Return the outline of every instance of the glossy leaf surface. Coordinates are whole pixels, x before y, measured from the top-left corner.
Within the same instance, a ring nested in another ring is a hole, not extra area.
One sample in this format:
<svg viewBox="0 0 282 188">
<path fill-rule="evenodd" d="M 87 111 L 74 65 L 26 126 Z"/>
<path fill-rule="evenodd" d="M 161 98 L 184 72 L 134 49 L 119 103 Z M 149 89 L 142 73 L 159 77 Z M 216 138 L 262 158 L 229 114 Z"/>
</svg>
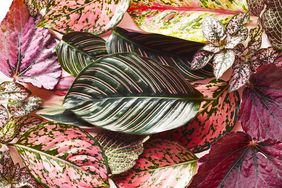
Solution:
<svg viewBox="0 0 282 188">
<path fill-rule="evenodd" d="M 275 66 L 275 65 L 271 64 L 262 66 L 258 69 L 256 74 L 252 75 L 250 79 L 250 85 L 244 90 L 243 94 L 242 103 L 240 111 L 240 120 L 242 124 L 243 129 L 249 134 L 253 137 L 260 140 L 263 139 L 274 139 L 281 140 L 282 128 L 282 81 L 281 77 L 282 73 L 282 69 Z"/>
<path fill-rule="evenodd" d="M 200 0 L 169 1 L 159 0 L 156 1 L 152 0 L 140 0 L 138 1 L 131 1 L 131 5 L 128 11 L 138 26 L 145 31 L 149 32 L 162 34 L 176 37 L 188 40 L 201 42 L 205 42 L 206 40 L 203 35 L 201 26 L 202 26 L 203 19 L 209 16 L 217 17 L 225 26 L 232 16 L 238 13 L 247 11 L 247 2 L 244 0 L 243 1 L 239 0 L 230 1 L 224 0 L 213 1 L 211 0 Z"/>
<path fill-rule="evenodd" d="M 62 33 L 66 33 L 74 31 L 79 31 L 92 33 L 98 35 L 111 29 L 117 25 L 121 20 L 129 5 L 130 0 L 102 0 L 98 1 L 94 0 L 83 0 L 79 1 L 75 0 L 53 0 L 48 8 L 48 11 L 39 24 L 39 26 L 47 27 L 55 30 Z"/>
<path fill-rule="evenodd" d="M 191 121 L 184 126 L 173 130 L 158 134 L 153 136 L 154 137 L 176 141 L 180 143 L 187 148 L 196 153 L 209 149 L 212 144 L 227 133 L 232 130 L 236 123 L 239 110 L 240 102 L 239 92 L 228 93 L 228 83 L 221 81 L 212 81 L 206 85 L 200 85 L 195 87 L 204 94 L 205 97 L 213 99 L 214 100 L 206 101 L 202 102 L 200 111 L 198 115 Z"/>
<path fill-rule="evenodd" d="M 63 69 L 69 73 L 75 76 L 79 74 L 81 70 L 94 61 L 94 60 L 99 58 L 108 54 L 105 45 L 105 41 L 101 38 L 96 36 L 89 33 L 77 32 L 74 32 L 64 35 L 56 50 L 58 55 L 59 61 Z"/>
<path fill-rule="evenodd" d="M 40 182 L 51 187 L 59 186 L 60 187 L 103 187 L 108 185 L 107 178 L 107 167 L 104 155 L 97 143 L 90 135 L 78 128 L 72 126 L 49 123 L 45 123 L 29 129 L 19 140 L 15 145 L 26 166 L 34 177 Z"/>
<path fill-rule="evenodd" d="M 195 155 L 194 155 L 185 148 L 175 142 L 164 140 L 152 140 L 144 144 L 145 146 L 143 154 L 141 155 L 133 169 L 123 176 L 121 175 L 114 179 L 115 183 L 121 188 L 137 187 L 144 188 L 155 188 L 160 187 L 164 188 L 175 187 L 186 187 L 194 174 L 196 170 L 197 164 L 197 159 Z"/>
<path fill-rule="evenodd" d="M 199 168 L 197 173 L 194 177 L 191 184 L 188 186 L 191 188 L 197 187 L 198 188 L 204 188 L 208 187 L 212 188 L 221 187 L 228 187 L 232 188 L 241 187 L 249 188 L 258 187 L 269 187 L 273 188 L 282 186 L 282 157 L 281 155 L 282 143 L 274 140 L 267 140 L 260 142 L 251 139 L 251 137 L 245 133 L 241 132 L 230 133 L 219 140 L 214 144 L 209 153 L 199 160 L 202 164 Z"/>
<path fill-rule="evenodd" d="M 196 80 L 208 78 L 213 76 L 211 64 L 198 71 L 194 71 L 190 69 L 190 63 L 195 52 L 203 46 L 202 44 L 194 42 L 184 40 L 172 37 L 156 34 L 145 34 L 139 33 L 135 31 L 128 31 L 124 29 L 120 28 L 116 28 L 112 33 L 106 43 L 107 49 L 109 53 L 117 53 L 134 52 L 141 56 L 150 58 L 154 60 L 162 65 L 166 65 L 174 68 L 188 80 Z"/>
<path fill-rule="evenodd" d="M 149 59 L 132 54 L 116 54 L 102 58 L 93 63 L 83 70 L 77 78 L 65 99 L 64 104 L 65 108 L 72 111 L 79 117 L 92 124 L 109 130 L 135 134 L 150 134 L 172 129 L 183 125 L 197 114 L 199 108 L 199 104 L 202 99 L 202 95 L 189 84 L 181 75 L 177 74 L 175 70 L 165 66 L 162 66 Z"/>
<path fill-rule="evenodd" d="M 59 78 L 61 75 L 61 69 L 57 61 L 56 55 L 53 49 L 56 45 L 56 41 L 47 29 L 40 29 L 36 28 L 34 19 L 30 17 L 27 8 L 22 0 L 14 0 L 7 15 L 1 24 L 0 39 L 0 71 L 6 75 L 13 78 L 18 81 L 28 83 L 40 88 L 42 87 L 46 89 L 53 89 L 57 83 Z"/>
</svg>

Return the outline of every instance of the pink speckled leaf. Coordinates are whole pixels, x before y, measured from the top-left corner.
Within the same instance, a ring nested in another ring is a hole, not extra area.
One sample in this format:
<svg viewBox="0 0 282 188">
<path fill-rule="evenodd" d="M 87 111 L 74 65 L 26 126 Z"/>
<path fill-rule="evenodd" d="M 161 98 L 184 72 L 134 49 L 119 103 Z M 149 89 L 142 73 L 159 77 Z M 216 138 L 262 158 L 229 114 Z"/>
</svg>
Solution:
<svg viewBox="0 0 282 188">
<path fill-rule="evenodd" d="M 47 29 L 37 29 L 33 18 L 29 16 L 27 8 L 22 0 L 14 0 L 6 17 L 1 24 L 0 37 L 0 71 L 6 75 L 13 78 L 18 81 L 32 84 L 37 87 L 42 87 L 46 89 L 53 89 L 57 83 L 61 73 L 61 69 L 58 63 L 54 48 L 56 44 L 56 41 Z"/>
<path fill-rule="evenodd" d="M 0 129 L 2 129 L 7 122 L 9 118 L 9 115 L 7 110 L 1 103 L 0 108 Z"/>
<path fill-rule="evenodd" d="M 40 182 L 50 187 L 83 187 L 87 188 L 98 187 L 107 187 L 108 185 L 107 177 L 108 169 L 103 152 L 95 139 L 87 133 L 76 127 L 67 125 L 48 123 L 44 123 L 29 129 L 19 140 L 15 145 L 25 164 L 35 178 Z"/>
<path fill-rule="evenodd" d="M 33 16 L 37 16 L 40 12 L 43 9 L 47 7 L 48 3 L 52 1 L 53 0 L 25 0 L 25 2 L 28 8 L 31 15 Z"/>
<path fill-rule="evenodd" d="M 121 188 L 148 188 L 175 187 L 179 188 L 186 187 L 193 176 L 196 170 L 197 164 L 197 157 L 187 150 L 187 149 L 175 142 L 164 140 L 160 140 L 156 139 L 145 143 L 144 148 L 144 152 L 137 161 L 137 164 L 127 173 L 124 176 L 120 175 L 114 179 L 115 183 Z"/>
<path fill-rule="evenodd" d="M 202 164 L 199 168 L 197 173 L 194 177 L 191 184 L 190 183 L 189 188 L 243 188 L 277 188 L 282 187 L 282 143 L 278 141 L 272 140 L 258 141 L 254 140 L 247 134 L 243 132 L 238 132 L 236 133 L 230 133 L 219 140 L 214 144 L 209 153 L 199 160 Z"/>
<path fill-rule="evenodd" d="M 233 16 L 238 13 L 247 11 L 247 2 L 240 0 L 191 0 L 135 0 L 131 1 L 131 5 L 128 11 L 135 22 L 141 29 L 147 32 L 163 34 L 164 35 L 172 36 L 188 40 L 200 42 L 207 42 L 202 31 L 202 26 L 203 20 L 207 17 L 216 17 L 225 26 Z M 223 27 L 218 24 L 209 22 L 215 27 L 204 27 L 204 34 L 211 33 L 220 35 L 214 36 L 209 35 L 208 39 L 214 40 L 223 37 L 224 33 L 222 32 Z M 214 32 L 209 32 L 213 30 Z"/>
<path fill-rule="evenodd" d="M 282 69 L 277 67 L 272 64 L 264 65 L 259 68 L 255 74 L 251 76 L 250 81 L 250 85 L 244 90 L 243 94 L 242 103 L 239 115 L 239 118 L 242 124 L 243 129 L 249 134 L 253 137 L 257 139 L 274 139 L 281 140 L 282 130 L 282 77 Z"/>
<path fill-rule="evenodd" d="M 236 64 L 233 69 L 233 72 L 231 78 L 229 82 L 230 85 L 229 90 L 231 92 L 235 91 L 247 84 L 251 75 L 252 72 L 249 64 L 243 63 L 245 64 Z"/>
<path fill-rule="evenodd" d="M 73 31 L 78 31 L 89 32 L 97 35 L 103 33 L 116 26 L 121 20 L 129 5 L 130 0 L 73 0 L 53 0 L 49 5 L 48 10 L 46 14 L 43 18 L 39 24 L 39 26 L 51 28 L 59 32 L 63 33 L 67 33 Z"/>
<path fill-rule="evenodd" d="M 176 141 L 180 143 L 187 148 L 194 152 L 200 152 L 209 149 L 210 145 L 226 134 L 228 132 L 232 130 L 236 123 L 239 109 L 240 101 L 239 92 L 228 93 L 228 83 L 218 80 L 220 81 L 212 81 L 206 85 L 200 85 L 196 87 L 202 93 L 208 98 L 212 98 L 215 100 L 206 101 L 202 102 L 200 112 L 196 117 L 186 125 L 182 127 L 155 135 L 154 137 Z"/>
</svg>

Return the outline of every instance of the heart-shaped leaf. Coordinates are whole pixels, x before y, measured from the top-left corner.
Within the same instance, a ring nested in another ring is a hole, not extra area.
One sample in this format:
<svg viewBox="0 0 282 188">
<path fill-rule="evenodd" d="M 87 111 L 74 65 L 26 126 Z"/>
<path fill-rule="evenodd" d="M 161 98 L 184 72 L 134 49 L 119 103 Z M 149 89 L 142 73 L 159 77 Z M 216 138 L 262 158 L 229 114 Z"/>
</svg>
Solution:
<svg viewBox="0 0 282 188">
<path fill-rule="evenodd" d="M 25 0 L 25 3 L 27 6 L 31 15 L 35 17 L 36 16 L 40 13 L 41 10 L 47 7 L 48 3 L 52 1 L 53 0 Z"/>
<path fill-rule="evenodd" d="M 227 50 L 223 52 L 221 52 L 215 55 L 213 60 L 214 66 L 214 74 L 217 79 L 219 79 L 233 64 L 235 60 L 235 53 L 231 50 Z"/>
<path fill-rule="evenodd" d="M 107 157 L 108 163 L 111 170 L 112 174 L 119 174 L 126 171 L 130 169 L 136 164 L 136 160 L 138 160 L 139 156 L 139 155 L 143 153 L 143 143 L 149 138 L 142 136 L 130 135 L 119 133 L 107 131 L 102 130 L 104 131 L 99 130 L 101 131 L 96 131 L 90 134 L 95 137 L 95 138 L 102 148 L 105 153 Z"/>
<path fill-rule="evenodd" d="M 240 111 L 239 118 L 242 124 L 243 129 L 254 138 L 259 139 L 274 139 L 281 140 L 282 130 L 282 81 L 281 77 L 282 73 L 282 69 L 271 64 L 262 66 L 257 70 L 257 73 L 252 75 L 250 79 L 250 83 L 248 87 L 244 90 L 243 94 L 242 103 Z"/>
<path fill-rule="evenodd" d="M 193 118 L 197 113 L 203 96 L 196 90 L 180 75 L 175 70 L 168 67 L 157 64 L 153 60 L 133 54 L 129 53 L 127 54 L 117 54 L 99 59 L 83 70 L 77 78 L 65 99 L 64 103 L 64 107 L 72 111 L 79 117 L 92 124 L 109 130 L 135 134 L 150 134 L 172 129 L 183 125 Z"/>
<path fill-rule="evenodd" d="M 166 36 L 157 34 L 144 34 L 132 31 L 128 31 L 124 29 L 120 28 L 115 28 L 111 35 L 107 41 L 106 45 L 109 53 L 115 53 L 134 52 L 141 56 L 150 58 L 163 65 L 166 65 L 174 68 L 180 73 L 188 80 L 196 80 L 208 78 L 213 76 L 211 64 L 207 66 L 203 69 L 198 71 L 192 71 L 190 68 L 190 63 L 195 52 L 203 46 L 202 44 L 171 37 Z"/>
<path fill-rule="evenodd" d="M 232 92 L 237 90 L 248 83 L 252 72 L 251 69 L 250 65 L 245 63 L 243 64 L 239 64 L 239 63 L 235 65 L 233 69 L 233 73 L 231 78 L 229 82 L 230 86 L 229 91 Z"/>
<path fill-rule="evenodd" d="M 31 173 L 39 182 L 51 187 L 77 187 L 75 186 L 84 187 L 101 187 L 108 186 L 107 175 L 107 165 L 102 151 L 93 137 L 78 128 L 72 126 L 52 123 L 44 123 L 46 124 L 41 124 L 30 129 L 23 135 L 15 145 L 25 164 Z"/>
<path fill-rule="evenodd" d="M 243 187 L 247 188 L 262 187 L 282 187 L 282 156 L 281 152 L 282 148 L 282 143 L 274 140 L 266 140 L 261 142 L 254 140 L 248 135 L 242 132 L 238 132 L 236 133 L 230 133 L 219 140 L 214 144 L 209 153 L 199 160 L 202 164 L 199 168 L 197 173 L 194 177 L 191 184 L 188 186 L 191 188 L 198 187 L 196 188 L 231 187 Z"/>
<path fill-rule="evenodd" d="M 176 1 L 168 0 L 170 1 L 154 0 L 140 0 L 138 1 L 131 1 L 131 5 L 128 11 L 135 22 L 139 27 L 145 31 L 153 33 L 158 33 L 162 34 L 176 37 L 188 40 L 202 42 L 206 41 L 203 35 L 202 28 L 202 23 L 205 18 L 210 16 L 215 17 L 221 21 L 225 26 L 231 17 L 240 12 L 247 12 L 247 2 L 239 0 L 228 1 L 224 0 L 210 1 L 202 1 L 197 0 L 185 1 Z"/>
<path fill-rule="evenodd" d="M 53 0 L 49 5 L 48 10 L 46 14 L 43 18 L 39 24 L 39 26 L 47 27 L 55 30 L 62 33 L 66 33 L 74 31 L 78 31 L 89 32 L 98 35 L 105 32 L 114 27 L 120 22 L 124 14 L 127 10 L 129 6 L 130 0 L 103 0 L 99 1 L 93 0 L 84 0 L 80 1 L 74 0 Z"/>
<path fill-rule="evenodd" d="M 156 187 L 186 187 L 196 171 L 197 163 L 197 157 L 191 153 L 185 148 L 175 142 L 164 140 L 157 140 L 159 139 L 146 142 L 144 148 L 144 153 L 141 155 L 133 169 L 131 170 L 123 176 L 119 174 L 119 177 L 114 178 L 114 182 L 121 188 L 137 187 L 141 188 Z"/>
<path fill-rule="evenodd" d="M 105 43 L 105 41 L 101 38 L 96 36 L 89 33 L 78 32 L 75 32 L 64 35 L 61 41 L 57 47 L 57 52 L 59 61 L 62 66 L 62 68 L 72 75 L 77 76 L 83 68 L 84 68 L 89 64 L 93 62 L 94 60 L 99 58 L 108 54 L 106 50 Z"/>
<path fill-rule="evenodd" d="M 239 92 L 235 92 L 229 93 L 228 90 L 229 86 L 227 82 L 220 80 L 215 82 L 215 80 L 206 85 L 200 85 L 195 87 L 200 91 L 208 98 L 212 99 L 214 100 L 206 101 L 202 102 L 200 111 L 198 115 L 191 121 L 186 125 L 177 129 L 158 134 L 152 137 L 172 140 L 180 143 L 187 148 L 196 153 L 209 149 L 212 144 L 227 133 L 232 130 L 236 123 L 239 110 L 240 102 Z"/>
</svg>

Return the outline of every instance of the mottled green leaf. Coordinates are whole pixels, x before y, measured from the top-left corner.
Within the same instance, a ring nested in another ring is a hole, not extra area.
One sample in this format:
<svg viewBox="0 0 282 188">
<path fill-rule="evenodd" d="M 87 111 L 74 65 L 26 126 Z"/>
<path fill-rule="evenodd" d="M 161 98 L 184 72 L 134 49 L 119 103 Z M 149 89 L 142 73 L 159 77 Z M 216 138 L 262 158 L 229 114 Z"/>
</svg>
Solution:
<svg viewBox="0 0 282 188">
<path fill-rule="evenodd" d="M 197 157 L 184 147 L 175 142 L 166 140 L 160 140 L 152 140 L 146 143 L 145 144 L 143 153 L 137 161 L 137 164 L 127 173 L 124 176 L 120 175 L 114 178 L 114 182 L 121 188 L 137 187 L 142 188 L 168 188 L 172 187 L 179 188 L 183 188 L 187 186 L 192 178 L 196 171 L 197 165 Z"/>
<path fill-rule="evenodd" d="M 79 32 L 74 32 L 64 35 L 61 41 L 58 45 L 56 49 L 58 56 L 59 61 L 63 69 L 72 75 L 77 76 L 81 70 L 91 63 L 96 59 L 108 54 L 105 45 L 105 41 L 101 38 L 96 36 L 89 33 Z"/>
<path fill-rule="evenodd" d="M 196 80 L 203 79 L 213 76 L 211 64 L 198 71 L 192 71 L 190 68 L 190 64 L 193 56 L 195 52 L 203 46 L 203 44 L 184 40 L 172 37 L 156 34 L 144 34 L 132 31 L 128 31 L 124 29 L 120 28 L 116 28 L 112 33 L 107 42 L 107 49 L 109 53 L 113 53 L 134 52 L 142 56 L 150 58 L 154 60 L 162 65 L 166 65 L 172 67 L 182 74 L 186 79 L 191 80 Z"/>
<path fill-rule="evenodd" d="M 101 58 L 91 64 L 81 72 L 78 76 L 69 92 L 65 98 L 64 107 L 72 111 L 79 117 L 92 124 L 109 130 L 137 134 L 150 134 L 175 128 L 183 125 L 194 117 L 197 113 L 199 108 L 199 104 L 202 100 L 202 95 L 196 90 L 180 75 L 173 69 L 169 67 L 160 65 L 149 59 L 144 57 L 128 53 L 130 54 L 117 54 Z"/>
<path fill-rule="evenodd" d="M 47 12 L 44 16 L 38 26 L 48 27 L 62 33 L 66 33 L 74 31 L 89 32 L 98 35 L 105 32 L 114 27 L 120 22 L 124 14 L 128 8 L 130 0 L 81 0 L 80 1 L 74 0 L 53 0 L 50 4 Z"/>
<path fill-rule="evenodd" d="M 9 114 L 6 108 L 1 104 L 0 107 L 0 129 L 4 127 L 4 126 L 7 122 L 9 118 Z"/>
<path fill-rule="evenodd" d="M 202 23 L 204 18 L 211 16 L 219 19 L 225 26 L 232 16 L 238 13 L 247 11 L 247 4 L 246 0 L 232 0 L 234 1 L 226 0 L 200 0 L 178 1 L 166 0 L 139 0 L 137 1 L 131 1 L 131 5 L 128 11 L 135 22 L 142 30 L 153 33 L 157 33 L 180 38 L 188 40 L 201 42 L 205 42 L 206 40 L 203 35 L 202 30 Z"/>
</svg>

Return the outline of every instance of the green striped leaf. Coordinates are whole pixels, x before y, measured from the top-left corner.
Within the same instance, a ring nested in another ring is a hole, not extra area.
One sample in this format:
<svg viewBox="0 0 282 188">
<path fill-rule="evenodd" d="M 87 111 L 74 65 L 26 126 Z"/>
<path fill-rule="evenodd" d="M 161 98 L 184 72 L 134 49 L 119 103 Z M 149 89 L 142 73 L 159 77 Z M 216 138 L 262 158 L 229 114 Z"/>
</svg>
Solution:
<svg viewBox="0 0 282 188">
<path fill-rule="evenodd" d="M 202 94 L 196 90 L 180 75 L 173 69 L 157 64 L 153 60 L 133 54 L 117 54 L 101 58 L 91 64 L 80 73 L 65 98 L 64 107 L 72 111 L 79 117 L 92 124 L 109 130 L 135 134 L 150 134 L 172 129 L 183 125 L 193 118 L 198 112 L 200 103 L 202 100 Z"/>
<path fill-rule="evenodd" d="M 81 32 L 74 32 L 64 35 L 61 41 L 58 45 L 56 49 L 59 61 L 63 69 L 69 73 L 75 76 L 84 68 L 94 60 L 103 56 L 107 54 L 106 48 L 105 45 L 105 41 L 101 38 L 93 35 L 89 33 Z"/>
<path fill-rule="evenodd" d="M 213 77 L 212 66 L 208 65 L 203 69 L 195 71 L 190 69 L 190 63 L 192 60 L 193 56 L 199 49 L 203 47 L 203 44 L 184 40 L 172 37 L 156 34 L 144 34 L 132 31 L 128 31 L 124 29 L 120 28 L 115 28 L 111 35 L 106 43 L 107 50 L 109 53 L 113 53 L 134 52 L 142 56 L 150 58 L 163 65 L 166 65 L 174 68 L 180 73 L 188 80 L 198 80 Z"/>
</svg>

